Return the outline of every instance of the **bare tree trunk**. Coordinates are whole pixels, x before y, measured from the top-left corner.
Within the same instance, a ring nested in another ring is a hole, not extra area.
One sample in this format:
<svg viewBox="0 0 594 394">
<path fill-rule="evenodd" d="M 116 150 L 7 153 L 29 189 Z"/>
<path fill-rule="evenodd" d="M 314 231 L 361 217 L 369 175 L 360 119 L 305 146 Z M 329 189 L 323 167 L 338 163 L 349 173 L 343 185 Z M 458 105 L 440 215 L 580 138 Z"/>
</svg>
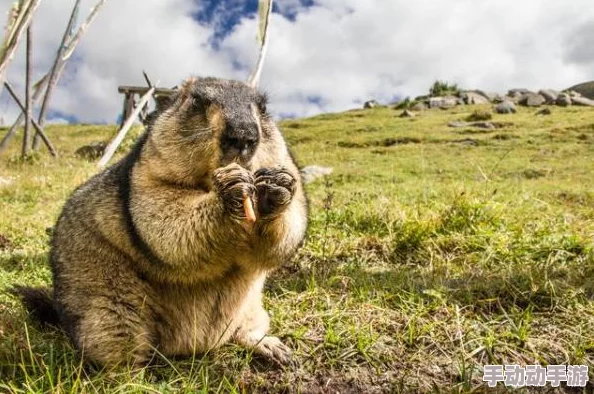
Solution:
<svg viewBox="0 0 594 394">
<path fill-rule="evenodd" d="M 64 53 L 66 49 L 66 42 L 70 37 L 76 21 L 81 0 L 76 0 L 72 10 L 71 15 L 58 50 L 51 70 L 49 75 L 48 86 L 43 99 L 38 119 L 38 123 L 42 128 L 45 123 L 45 118 L 51 96 L 53 90 L 53 86 L 57 84 L 59 76 L 58 70 Z M 33 150 L 38 150 L 40 142 L 40 135 L 36 134 L 33 141 Z"/>
<path fill-rule="evenodd" d="M 26 38 L 26 65 L 25 88 L 25 110 L 26 116 L 22 148 L 22 158 L 26 158 L 29 153 L 30 145 L 30 129 L 32 114 L 31 85 L 32 61 L 32 25 L 31 23 L 27 29 Z"/>
</svg>

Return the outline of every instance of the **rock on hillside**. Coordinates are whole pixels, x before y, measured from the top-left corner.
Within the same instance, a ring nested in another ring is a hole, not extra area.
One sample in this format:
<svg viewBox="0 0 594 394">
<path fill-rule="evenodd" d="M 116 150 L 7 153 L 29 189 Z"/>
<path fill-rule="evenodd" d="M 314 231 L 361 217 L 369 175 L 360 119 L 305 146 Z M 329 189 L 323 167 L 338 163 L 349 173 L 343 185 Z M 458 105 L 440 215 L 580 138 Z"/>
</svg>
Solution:
<svg viewBox="0 0 594 394">
<path fill-rule="evenodd" d="M 565 93 L 562 93 L 557 97 L 556 104 L 559 106 L 565 107 L 571 105 L 572 103 L 571 99 L 569 95 Z"/>
<path fill-rule="evenodd" d="M 594 100 L 584 97 L 572 97 L 571 100 L 572 100 L 572 104 L 576 105 L 589 106 L 594 106 Z"/>
<path fill-rule="evenodd" d="M 561 92 L 553 89 L 541 89 L 535 92 L 525 88 L 516 88 L 508 90 L 507 95 L 490 94 L 478 89 L 457 91 L 454 95 L 446 95 L 436 96 L 426 95 L 418 96 L 411 100 L 407 98 L 404 106 L 396 103 L 392 108 L 399 109 L 407 109 L 411 111 L 418 112 L 430 109 L 447 109 L 462 105 L 481 105 L 494 104 L 496 113 L 515 113 L 517 105 L 528 107 L 539 107 L 543 105 L 551 105 L 564 106 L 577 105 L 594 107 L 594 81 L 573 86 Z M 375 100 L 370 100 L 364 103 L 364 108 L 383 107 Z M 406 117 L 412 114 L 404 112 L 402 116 Z"/>
<path fill-rule="evenodd" d="M 536 107 L 540 106 L 546 102 L 546 99 L 542 95 L 531 92 L 529 92 L 522 95 L 518 103 L 525 106 Z"/>
<path fill-rule="evenodd" d="M 503 114 L 507 114 L 516 113 L 517 110 L 513 102 L 506 100 L 496 105 L 494 109 L 496 113 Z"/>
<path fill-rule="evenodd" d="M 487 94 L 477 90 L 475 91 L 464 91 L 460 93 L 460 97 L 464 103 L 469 105 L 476 104 L 489 104 L 491 101 Z"/>
<path fill-rule="evenodd" d="M 555 104 L 560 92 L 550 89 L 543 89 L 539 90 L 538 94 L 545 98 L 545 103 L 551 105 L 551 104 Z"/>
</svg>

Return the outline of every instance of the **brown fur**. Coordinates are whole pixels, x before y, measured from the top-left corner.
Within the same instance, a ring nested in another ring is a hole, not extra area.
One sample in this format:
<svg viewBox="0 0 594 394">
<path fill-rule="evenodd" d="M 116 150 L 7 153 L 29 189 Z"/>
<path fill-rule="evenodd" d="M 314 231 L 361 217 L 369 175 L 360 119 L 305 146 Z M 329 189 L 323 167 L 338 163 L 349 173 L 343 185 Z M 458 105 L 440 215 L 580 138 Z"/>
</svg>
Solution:
<svg viewBox="0 0 594 394">
<path fill-rule="evenodd" d="M 278 338 L 268 336 L 269 318 L 262 305 L 262 287 L 268 273 L 293 256 L 303 239 L 306 226 L 306 202 L 298 170 L 290 156 L 282 135 L 267 115 L 260 94 L 239 81 L 191 78 L 185 82 L 163 111 L 154 116 L 148 131 L 126 157 L 77 189 L 67 202 L 55 228 L 52 244 L 51 261 L 54 279 L 53 306 L 58 312 L 60 322 L 84 356 L 103 365 L 126 363 L 144 364 L 156 349 L 165 356 L 184 355 L 207 351 L 231 340 L 278 361 L 288 361 L 291 352 Z M 242 157 L 222 148 L 223 138 L 241 138 L 258 136 L 257 146 Z M 249 225 L 243 213 L 242 197 L 246 193 L 255 200 L 257 221 Z"/>
</svg>

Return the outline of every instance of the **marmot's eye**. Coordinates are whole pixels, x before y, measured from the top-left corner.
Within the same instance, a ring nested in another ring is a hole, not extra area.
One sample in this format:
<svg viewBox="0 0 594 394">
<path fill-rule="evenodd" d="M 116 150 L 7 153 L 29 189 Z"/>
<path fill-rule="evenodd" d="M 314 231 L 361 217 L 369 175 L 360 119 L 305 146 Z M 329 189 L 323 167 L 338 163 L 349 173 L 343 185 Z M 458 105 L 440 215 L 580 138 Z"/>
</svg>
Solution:
<svg viewBox="0 0 594 394">
<path fill-rule="evenodd" d="M 192 97 L 192 106 L 197 112 L 201 112 L 201 113 L 205 112 L 209 104 L 208 101 L 199 97 Z"/>
</svg>

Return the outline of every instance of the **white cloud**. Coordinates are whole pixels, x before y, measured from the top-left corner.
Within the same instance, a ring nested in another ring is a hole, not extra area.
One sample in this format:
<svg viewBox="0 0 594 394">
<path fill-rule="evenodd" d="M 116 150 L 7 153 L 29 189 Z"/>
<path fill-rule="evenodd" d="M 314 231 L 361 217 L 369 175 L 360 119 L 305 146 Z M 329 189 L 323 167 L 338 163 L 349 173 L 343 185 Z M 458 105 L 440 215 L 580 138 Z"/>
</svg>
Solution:
<svg viewBox="0 0 594 394">
<path fill-rule="evenodd" d="M 263 76 L 263 85 L 271 90 L 281 111 L 289 111 L 295 104 L 293 97 L 321 96 L 326 104 L 322 109 L 332 111 L 357 106 L 360 101 L 373 98 L 385 101 L 396 95 L 416 95 L 424 93 L 436 78 L 456 82 L 462 86 L 502 92 L 514 87 L 540 88 L 545 87 L 561 89 L 590 78 L 593 61 L 590 53 L 589 62 L 584 66 L 583 59 L 565 55 L 568 42 L 584 42 L 577 47 L 580 53 L 589 47 L 591 36 L 575 27 L 594 22 L 594 11 L 587 0 L 577 0 L 570 3 L 549 2 L 544 0 L 503 0 L 443 1 L 419 0 L 413 4 L 403 0 L 382 1 L 334 0 L 319 0 L 316 7 L 308 8 L 299 14 L 295 23 L 290 23 L 276 14 L 272 24 L 271 45 Z M 254 28 L 254 21 L 245 21 L 226 42 L 244 59 L 254 58 L 253 47 L 248 46 L 250 33 Z M 304 113 L 311 113 L 319 109 L 311 104 Z"/>
<path fill-rule="evenodd" d="M 435 79 L 449 80 L 465 87 L 502 92 L 514 87 L 561 89 L 592 78 L 594 63 L 591 46 L 594 21 L 594 9 L 588 0 L 553 2 L 546 0 L 453 0 L 445 1 L 419 0 L 413 3 L 402 0 L 317 0 L 315 6 L 305 8 L 300 0 L 277 0 L 278 5 L 283 12 L 298 13 L 293 22 L 277 14 L 273 15 L 270 44 L 261 86 L 271 94 L 273 108 L 277 113 L 309 115 L 322 111 L 335 111 L 351 108 L 370 98 L 386 101 L 397 95 L 402 96 L 424 94 Z M 83 121 L 114 121 L 122 107 L 116 86 L 123 84 L 144 84 L 141 73 L 144 68 L 154 80 L 161 79 L 161 86 L 173 86 L 187 76 L 193 74 L 245 79 L 256 60 L 256 20 L 245 18 L 220 44 L 220 51 L 213 50 L 208 44 L 213 28 L 196 24 L 191 15 L 199 9 L 193 0 L 146 0 L 141 2 L 130 0 L 109 0 L 77 50 L 77 55 L 53 100 L 53 109 L 66 114 L 73 114 Z M 35 24 L 36 71 L 38 75 L 49 67 L 67 19 L 72 2 L 64 0 L 42 1 Z M 10 77 L 15 83 L 22 80 L 22 50 L 10 69 Z M 0 13 L 13 1 L 0 0 Z M 94 3 L 90 0 L 83 0 L 85 12 Z M 232 67 L 232 60 L 243 66 L 242 70 Z M 224 16 L 218 15 L 215 23 L 220 23 Z M 6 106 L 0 100 L 0 112 Z"/>
<path fill-rule="evenodd" d="M 226 58 L 213 52 L 207 44 L 211 32 L 208 28 L 195 23 L 191 14 L 197 9 L 190 0 L 145 0 L 141 3 L 131 0 L 108 0 L 75 52 L 75 56 L 68 65 L 66 73 L 52 100 L 52 109 L 75 116 L 85 122 L 114 122 L 122 108 L 122 98 L 117 92 L 118 85 L 144 85 L 142 70 L 146 70 L 154 81 L 160 80 L 160 86 L 174 86 L 190 74 L 210 74 L 233 78 L 233 69 Z M 69 15 L 72 2 L 63 0 L 41 1 L 34 25 L 34 52 L 35 73 L 38 77 L 50 67 Z M 23 47 L 10 68 L 9 79 L 22 90 L 24 64 Z M 95 2 L 91 0 L 83 0 L 79 19 L 82 20 Z M 0 0 L 0 11 L 8 8 L 8 1 Z"/>
</svg>

